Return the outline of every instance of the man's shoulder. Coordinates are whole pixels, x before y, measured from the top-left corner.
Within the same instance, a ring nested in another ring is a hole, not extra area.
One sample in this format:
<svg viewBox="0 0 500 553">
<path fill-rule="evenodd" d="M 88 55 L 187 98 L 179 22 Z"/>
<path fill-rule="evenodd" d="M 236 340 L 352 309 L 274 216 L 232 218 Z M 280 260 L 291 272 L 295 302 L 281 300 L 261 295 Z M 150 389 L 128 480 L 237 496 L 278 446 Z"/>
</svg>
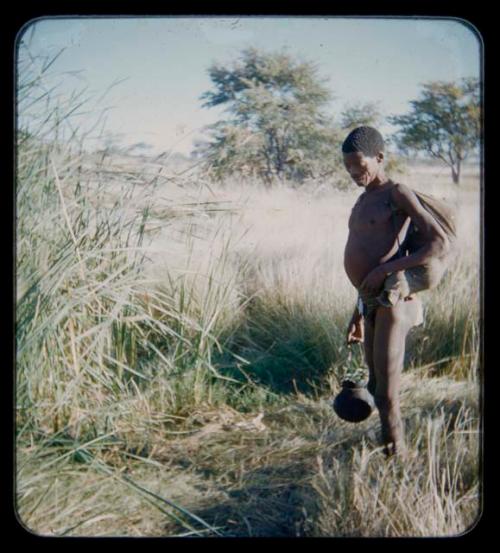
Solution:
<svg viewBox="0 0 500 553">
<path fill-rule="evenodd" d="M 393 181 L 393 185 L 391 189 L 391 193 L 397 193 L 395 194 L 401 193 L 405 194 L 406 193 L 411 192 L 411 188 L 407 185 L 405 183 L 399 182 L 400 181 L 396 182 Z"/>
<path fill-rule="evenodd" d="M 390 193 L 391 199 L 396 206 L 399 206 L 401 201 L 411 201 L 415 199 L 415 193 L 410 187 L 405 184 L 400 182 L 396 182 L 392 188 L 390 189 Z"/>
</svg>

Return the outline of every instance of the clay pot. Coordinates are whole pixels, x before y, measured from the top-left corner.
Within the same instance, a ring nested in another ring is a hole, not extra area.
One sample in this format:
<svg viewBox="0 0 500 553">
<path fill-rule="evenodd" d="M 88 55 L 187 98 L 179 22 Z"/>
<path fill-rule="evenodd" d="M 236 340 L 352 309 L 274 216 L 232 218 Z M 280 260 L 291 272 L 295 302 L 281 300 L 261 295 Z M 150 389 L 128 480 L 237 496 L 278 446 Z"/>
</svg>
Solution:
<svg viewBox="0 0 500 553">
<path fill-rule="evenodd" d="M 342 390 L 335 398 L 333 404 L 333 408 L 335 412 L 340 418 L 349 422 L 360 422 L 368 418 L 375 407 L 373 396 L 368 391 L 365 387 L 348 380 L 342 382 Z"/>
</svg>

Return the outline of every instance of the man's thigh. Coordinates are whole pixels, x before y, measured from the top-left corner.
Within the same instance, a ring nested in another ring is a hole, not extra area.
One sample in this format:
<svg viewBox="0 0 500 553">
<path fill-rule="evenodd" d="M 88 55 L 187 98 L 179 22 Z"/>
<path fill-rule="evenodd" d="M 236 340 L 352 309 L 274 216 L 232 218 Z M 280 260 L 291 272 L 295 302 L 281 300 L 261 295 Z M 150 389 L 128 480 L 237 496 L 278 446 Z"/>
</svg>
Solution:
<svg viewBox="0 0 500 553">
<path fill-rule="evenodd" d="M 373 339 L 373 361 L 376 380 L 376 394 L 390 397 L 397 395 L 399 384 L 399 377 L 403 366 L 406 336 L 411 325 L 410 321 L 414 314 L 414 307 L 409 307 L 410 302 L 400 302 L 391 308 L 381 306 L 377 310 Z"/>
</svg>

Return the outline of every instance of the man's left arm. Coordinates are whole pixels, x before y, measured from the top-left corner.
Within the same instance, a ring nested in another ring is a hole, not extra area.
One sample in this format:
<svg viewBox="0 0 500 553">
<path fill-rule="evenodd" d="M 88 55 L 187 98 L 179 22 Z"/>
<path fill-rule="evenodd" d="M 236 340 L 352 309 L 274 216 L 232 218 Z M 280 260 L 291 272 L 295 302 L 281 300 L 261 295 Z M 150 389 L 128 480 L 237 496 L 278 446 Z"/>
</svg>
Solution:
<svg viewBox="0 0 500 553">
<path fill-rule="evenodd" d="M 384 264 L 383 265 L 387 274 L 419 266 L 436 257 L 441 257 L 447 253 L 449 249 L 449 242 L 446 234 L 431 214 L 425 210 L 412 190 L 403 185 L 398 185 L 393 189 L 392 197 L 395 205 L 408 215 L 418 228 L 424 240 L 425 244 L 415 252 L 409 255 Z"/>
<path fill-rule="evenodd" d="M 434 258 L 441 257 L 449 251 L 449 243 L 448 238 L 435 219 L 425 210 L 412 190 L 403 185 L 399 184 L 392 189 L 392 199 L 394 204 L 410 217 L 423 236 L 425 244 L 414 253 L 382 264 L 375 268 L 366 278 L 361 287 L 368 290 L 378 290 L 386 276 L 392 273 L 422 265 Z"/>
</svg>

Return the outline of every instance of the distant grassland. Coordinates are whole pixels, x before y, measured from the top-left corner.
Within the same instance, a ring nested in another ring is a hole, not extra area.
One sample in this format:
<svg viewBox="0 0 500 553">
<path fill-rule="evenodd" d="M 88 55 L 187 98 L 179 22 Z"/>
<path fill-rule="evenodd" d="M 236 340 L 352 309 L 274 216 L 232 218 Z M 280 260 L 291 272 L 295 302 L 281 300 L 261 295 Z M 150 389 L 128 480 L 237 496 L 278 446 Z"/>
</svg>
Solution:
<svg viewBox="0 0 500 553">
<path fill-rule="evenodd" d="M 416 168 L 396 178 L 414 187 L 445 198 L 458 208 L 460 250 L 450 271 L 437 290 L 423 294 L 427 320 L 410 338 L 402 401 L 410 448 L 410 463 L 386 462 L 377 447 L 378 415 L 355 427 L 337 419 L 328 404 L 345 374 L 364 372 L 360 349 L 349 358 L 344 344 L 345 328 L 357 297 L 342 268 L 348 216 L 359 190 L 338 191 L 327 182 L 309 182 L 302 189 L 285 185 L 268 188 L 250 181 L 213 185 L 199 173 L 174 176 L 166 165 L 104 155 L 91 158 L 28 140 L 20 147 L 17 190 L 17 511 L 29 530 L 45 535 L 376 536 L 437 536 L 458 534 L 472 525 L 480 509 L 479 438 L 479 330 L 480 234 L 479 185 L 477 167 L 465 174 L 460 188 L 452 185 L 447 170 Z"/>
</svg>

